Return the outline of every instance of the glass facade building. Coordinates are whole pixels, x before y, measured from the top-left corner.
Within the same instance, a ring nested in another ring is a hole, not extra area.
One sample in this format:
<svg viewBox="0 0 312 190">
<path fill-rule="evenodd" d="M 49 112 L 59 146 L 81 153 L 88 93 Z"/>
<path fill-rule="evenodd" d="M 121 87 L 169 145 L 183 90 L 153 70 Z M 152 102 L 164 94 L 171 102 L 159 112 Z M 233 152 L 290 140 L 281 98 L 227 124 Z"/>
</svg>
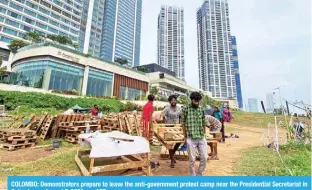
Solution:
<svg viewBox="0 0 312 190">
<path fill-rule="evenodd" d="M 81 22 L 82 8 L 83 4 L 82 0 L 50 0 L 0 0 L 0 40 L 9 44 L 12 39 L 19 38 L 24 38 L 25 34 L 29 32 L 35 32 L 43 34 L 52 34 L 66 36 L 70 38 L 74 42 L 79 42 L 80 22 Z"/>
<path fill-rule="evenodd" d="M 47 90 L 68 91 L 75 91 L 81 96 L 85 67 L 78 66 L 58 60 L 52 60 L 49 58 L 41 58 L 39 59 L 33 59 L 13 65 L 12 70 L 14 73 L 10 78 L 12 84 L 30 87 L 38 88 L 42 88 Z M 88 73 L 88 77 L 87 90 L 86 95 L 97 96 L 103 96 L 108 97 L 112 96 L 113 80 L 113 73 L 103 71 L 96 69 L 90 68 Z"/>
<path fill-rule="evenodd" d="M 84 69 L 81 67 L 71 65 L 62 63 L 54 60 L 44 59 L 38 60 L 31 60 L 26 63 L 21 63 L 13 67 L 12 66 L 12 70 L 15 74 L 11 78 L 13 84 L 31 87 L 38 88 L 43 88 L 48 90 L 71 91 L 76 90 L 80 95 L 82 86 L 83 74 Z"/>
<path fill-rule="evenodd" d="M 90 69 L 89 72 L 88 76 L 87 95 L 100 96 L 105 96 L 110 97 L 112 93 L 112 88 L 113 74 L 108 72 L 96 70 L 94 69 Z"/>
<path fill-rule="evenodd" d="M 209 91 L 212 92 L 212 97 L 220 99 L 229 99 L 236 98 L 236 89 L 234 68 L 232 62 L 231 34 L 229 14 L 229 8 L 227 0 L 205 0 L 201 7 L 197 11 L 197 25 L 198 47 L 198 56 L 199 78 L 199 87 L 205 91 Z"/>
<path fill-rule="evenodd" d="M 184 12 L 183 8 L 168 6 L 162 5 L 158 18 L 158 42 L 157 46 L 158 52 L 157 51 L 158 60 L 158 64 L 176 73 L 176 77 L 182 80 L 185 80 L 185 69 L 184 64 L 185 66 L 184 51 Z"/>
<path fill-rule="evenodd" d="M 231 36 L 232 50 L 232 58 L 233 70 L 235 74 L 236 94 L 237 96 L 238 107 L 241 109 L 243 109 L 243 102 L 242 93 L 240 77 L 239 68 L 238 56 L 237 49 L 237 45 L 236 38 L 235 36 Z"/>
<path fill-rule="evenodd" d="M 139 65 L 140 59 L 140 49 L 141 27 L 142 0 L 106 0 L 104 8 L 104 18 L 103 22 L 100 55 L 101 58 L 108 61 L 113 61 L 117 58 L 128 59 L 128 65 L 132 67 Z"/>
</svg>

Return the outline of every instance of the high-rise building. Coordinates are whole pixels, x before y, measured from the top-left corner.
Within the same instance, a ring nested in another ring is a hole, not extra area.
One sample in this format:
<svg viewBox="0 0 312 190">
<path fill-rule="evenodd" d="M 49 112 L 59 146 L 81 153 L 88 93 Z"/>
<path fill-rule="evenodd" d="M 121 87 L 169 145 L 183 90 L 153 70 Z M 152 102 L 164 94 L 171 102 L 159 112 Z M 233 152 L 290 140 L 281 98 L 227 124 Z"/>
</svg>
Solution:
<svg viewBox="0 0 312 190">
<path fill-rule="evenodd" d="M 78 43 L 79 39 L 80 26 L 82 11 L 82 0 L 52 0 L 54 1 L 46 0 L 0 0 L 0 41 L 7 43 L 10 43 L 11 40 L 17 38 L 23 39 L 26 33 L 31 32 L 36 32 L 42 34 L 53 34 L 57 35 L 66 36 L 70 38 L 74 42 Z"/>
<path fill-rule="evenodd" d="M 231 99 L 236 98 L 236 90 L 234 68 L 231 59 L 232 55 L 231 40 L 231 34 L 229 14 L 229 9 L 227 0 L 205 0 L 201 7 L 197 11 L 197 25 L 198 47 L 198 55 L 199 77 L 199 85 L 202 90 L 212 92 L 212 97 L 220 99 Z"/>
<path fill-rule="evenodd" d="M 254 98 L 249 98 L 248 100 L 248 104 L 249 112 L 259 112 L 258 105 L 258 100 Z"/>
<path fill-rule="evenodd" d="M 141 27 L 142 0 L 105 0 L 104 12 L 102 32 L 100 50 L 100 57 L 108 61 L 113 61 L 117 58 L 127 59 L 128 63 L 128 66 L 134 67 L 139 65 L 140 59 L 140 49 Z"/>
<path fill-rule="evenodd" d="M 104 14 L 105 0 L 83 0 L 83 8 L 81 21 L 80 34 L 79 40 L 80 50 L 81 51 L 86 54 L 89 53 L 93 56 L 96 57 L 100 57 L 100 51 L 102 39 L 102 31 L 104 18 Z"/>
<path fill-rule="evenodd" d="M 273 94 L 267 94 L 266 97 L 266 110 L 268 113 L 272 113 L 274 110 L 274 109 Z"/>
<path fill-rule="evenodd" d="M 176 7 L 164 5 L 161 8 L 158 18 L 158 46 L 157 44 L 158 52 L 157 54 L 158 58 L 158 64 L 176 73 L 176 77 L 182 80 L 185 80 L 184 44 L 184 12 L 183 8 Z"/>
<path fill-rule="evenodd" d="M 232 53 L 232 57 L 233 71 L 235 75 L 236 93 L 237 100 L 238 104 L 238 107 L 241 109 L 243 109 L 243 102 L 241 86 L 240 76 L 239 69 L 238 55 L 237 50 L 237 45 L 236 38 L 235 36 L 231 36 Z"/>
</svg>

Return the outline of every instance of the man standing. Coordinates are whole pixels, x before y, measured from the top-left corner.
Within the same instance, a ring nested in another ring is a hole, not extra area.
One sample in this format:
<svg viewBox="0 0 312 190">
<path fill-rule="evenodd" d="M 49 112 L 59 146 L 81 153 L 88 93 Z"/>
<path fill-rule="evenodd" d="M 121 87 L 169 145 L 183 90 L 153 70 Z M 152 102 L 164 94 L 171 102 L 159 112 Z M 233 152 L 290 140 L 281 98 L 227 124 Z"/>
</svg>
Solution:
<svg viewBox="0 0 312 190">
<path fill-rule="evenodd" d="M 142 121 L 143 133 L 143 137 L 144 137 L 149 140 L 152 140 L 153 134 L 152 127 L 152 115 L 154 110 L 153 103 L 154 99 L 154 95 L 148 95 L 148 101 L 143 108 Z"/>
<path fill-rule="evenodd" d="M 170 106 L 167 106 L 164 111 L 164 115 L 165 123 L 168 124 L 178 124 L 180 123 L 181 113 L 181 108 L 177 106 L 177 99 L 176 95 L 170 95 L 168 99 Z M 174 168 L 175 158 L 174 160 L 174 155 L 176 151 L 177 151 L 181 144 L 182 143 L 176 143 L 173 149 L 169 151 L 169 155 L 171 160 L 170 168 Z"/>
<path fill-rule="evenodd" d="M 199 105 L 202 98 L 201 94 L 197 92 L 194 92 L 190 94 L 191 104 L 185 107 L 182 112 L 182 123 L 184 135 L 188 150 L 190 166 L 190 176 L 202 176 L 204 171 L 206 167 L 206 163 L 208 158 L 207 141 L 206 143 L 205 136 L 206 127 L 205 114 L 204 109 Z M 200 155 L 200 161 L 199 168 L 196 174 L 195 169 L 196 153 L 198 151 Z"/>
</svg>

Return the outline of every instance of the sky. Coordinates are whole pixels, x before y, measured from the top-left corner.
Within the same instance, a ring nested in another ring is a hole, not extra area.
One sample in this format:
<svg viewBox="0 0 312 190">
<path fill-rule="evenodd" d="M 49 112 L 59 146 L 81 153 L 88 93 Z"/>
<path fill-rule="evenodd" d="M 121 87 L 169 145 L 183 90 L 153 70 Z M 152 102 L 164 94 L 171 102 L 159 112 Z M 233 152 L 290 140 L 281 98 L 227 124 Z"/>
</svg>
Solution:
<svg viewBox="0 0 312 190">
<path fill-rule="evenodd" d="M 280 87 L 281 99 L 293 102 L 302 100 L 311 105 L 311 26 L 311 4 L 310 0 L 228 0 L 229 4 L 231 31 L 231 35 L 236 35 L 242 88 L 242 92 L 244 104 L 247 104 L 249 98 L 257 98 L 260 103 L 261 99 L 265 102 L 266 94 L 273 92 L 275 88 Z M 168 5 L 184 7 L 185 45 L 185 69 L 186 80 L 189 85 L 199 88 L 198 77 L 196 11 L 202 4 L 205 0 L 143 0 L 141 42 L 141 54 L 140 61 L 141 65 L 152 63 L 156 63 L 157 57 L 157 20 L 161 5 Z M 259 102 L 259 111 L 261 106 Z"/>
</svg>

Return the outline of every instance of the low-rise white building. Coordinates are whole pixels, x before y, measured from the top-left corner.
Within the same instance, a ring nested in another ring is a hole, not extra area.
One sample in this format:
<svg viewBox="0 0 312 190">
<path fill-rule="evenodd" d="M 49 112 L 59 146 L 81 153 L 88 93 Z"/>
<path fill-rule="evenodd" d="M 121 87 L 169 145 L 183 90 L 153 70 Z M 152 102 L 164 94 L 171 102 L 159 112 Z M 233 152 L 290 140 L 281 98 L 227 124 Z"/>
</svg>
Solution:
<svg viewBox="0 0 312 190">
<path fill-rule="evenodd" d="M 152 72 L 154 73 L 149 73 L 147 74 L 149 78 L 150 82 L 149 84 L 151 89 L 156 87 L 158 90 L 158 95 L 161 97 L 167 97 L 173 94 L 182 95 L 186 95 L 186 97 L 189 93 L 199 91 L 208 96 L 211 97 L 212 94 L 209 92 L 205 92 L 196 88 L 189 86 L 186 82 L 175 77 L 162 72 Z"/>
</svg>

